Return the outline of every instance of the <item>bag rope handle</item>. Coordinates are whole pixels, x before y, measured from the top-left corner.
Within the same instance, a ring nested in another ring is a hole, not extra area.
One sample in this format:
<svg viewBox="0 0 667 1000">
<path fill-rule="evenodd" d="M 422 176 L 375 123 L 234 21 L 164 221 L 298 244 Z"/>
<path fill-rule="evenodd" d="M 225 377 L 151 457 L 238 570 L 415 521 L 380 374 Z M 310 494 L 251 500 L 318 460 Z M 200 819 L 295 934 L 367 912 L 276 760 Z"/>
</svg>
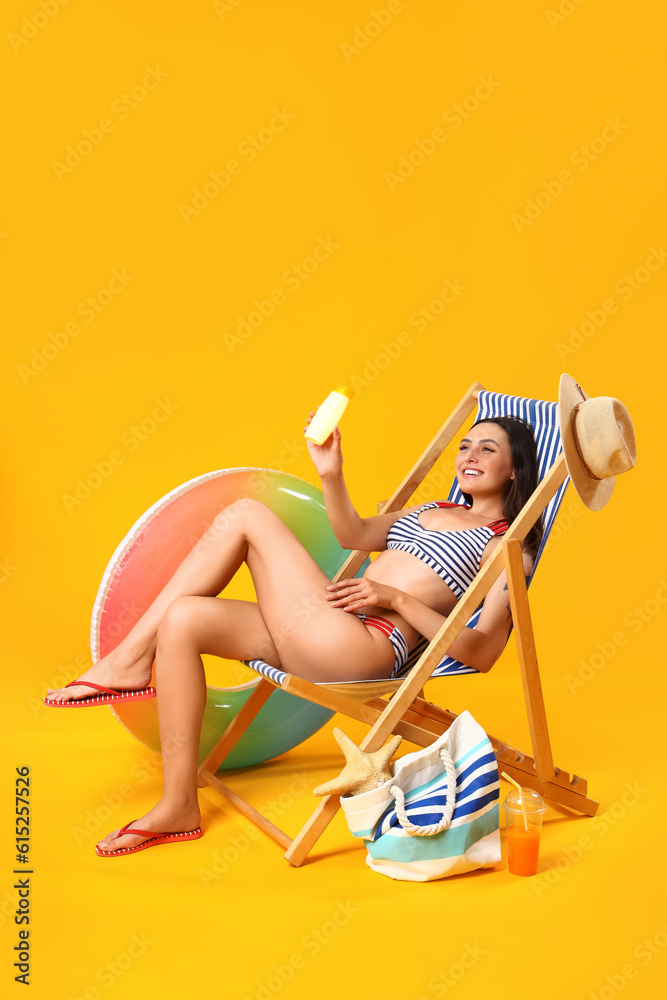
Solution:
<svg viewBox="0 0 667 1000">
<path fill-rule="evenodd" d="M 444 745 L 439 751 L 439 756 L 446 769 L 447 791 L 447 801 L 440 822 L 426 826 L 416 826 L 410 821 L 405 810 L 405 799 L 403 791 L 398 785 L 391 785 L 389 791 L 394 796 L 396 815 L 402 827 L 407 833 L 417 836 L 431 836 L 444 830 L 449 825 L 454 811 L 455 803 L 456 780 L 454 762 Z"/>
</svg>

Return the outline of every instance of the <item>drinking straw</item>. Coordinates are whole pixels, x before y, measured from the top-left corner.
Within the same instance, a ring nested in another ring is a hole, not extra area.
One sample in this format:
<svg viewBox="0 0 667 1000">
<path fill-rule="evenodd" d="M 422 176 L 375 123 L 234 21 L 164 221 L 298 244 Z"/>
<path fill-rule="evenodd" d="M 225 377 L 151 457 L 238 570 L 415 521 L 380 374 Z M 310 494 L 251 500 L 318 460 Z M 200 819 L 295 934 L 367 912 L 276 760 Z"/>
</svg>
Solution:
<svg viewBox="0 0 667 1000">
<path fill-rule="evenodd" d="M 524 827 L 527 833 L 528 826 L 527 825 L 527 817 L 523 800 L 522 795 L 522 789 L 520 785 L 512 778 L 505 772 L 501 772 L 501 776 L 505 778 L 513 784 L 515 785 L 519 792 L 519 801 L 520 807 L 522 811 L 524 823 Z"/>
</svg>

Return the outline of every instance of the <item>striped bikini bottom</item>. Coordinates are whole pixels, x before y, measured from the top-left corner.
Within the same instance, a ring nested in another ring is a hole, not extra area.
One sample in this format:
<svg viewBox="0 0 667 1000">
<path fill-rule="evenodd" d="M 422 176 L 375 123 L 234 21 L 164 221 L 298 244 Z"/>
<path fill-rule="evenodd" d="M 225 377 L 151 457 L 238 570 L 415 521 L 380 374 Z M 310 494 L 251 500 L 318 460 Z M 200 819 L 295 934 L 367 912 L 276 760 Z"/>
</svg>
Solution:
<svg viewBox="0 0 667 1000">
<path fill-rule="evenodd" d="M 387 619 L 376 616 L 369 616 L 363 613 L 356 613 L 358 618 L 367 625 L 375 628 L 382 632 L 389 640 L 394 648 L 395 654 L 394 666 L 391 675 L 392 678 L 399 674 L 407 660 L 409 651 L 407 642 L 400 629 Z"/>
</svg>

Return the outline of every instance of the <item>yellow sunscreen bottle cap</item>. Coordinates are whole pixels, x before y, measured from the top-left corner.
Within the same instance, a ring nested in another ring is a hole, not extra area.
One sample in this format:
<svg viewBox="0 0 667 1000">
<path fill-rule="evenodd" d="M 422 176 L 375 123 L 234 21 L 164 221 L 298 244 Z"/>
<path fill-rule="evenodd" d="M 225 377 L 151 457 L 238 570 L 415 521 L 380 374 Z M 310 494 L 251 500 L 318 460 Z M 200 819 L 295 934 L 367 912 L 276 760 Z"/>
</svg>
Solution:
<svg viewBox="0 0 667 1000">
<path fill-rule="evenodd" d="M 346 398 L 350 399 L 354 395 L 354 391 L 343 385 L 339 384 L 335 386 L 333 391 L 345 396 Z"/>
</svg>

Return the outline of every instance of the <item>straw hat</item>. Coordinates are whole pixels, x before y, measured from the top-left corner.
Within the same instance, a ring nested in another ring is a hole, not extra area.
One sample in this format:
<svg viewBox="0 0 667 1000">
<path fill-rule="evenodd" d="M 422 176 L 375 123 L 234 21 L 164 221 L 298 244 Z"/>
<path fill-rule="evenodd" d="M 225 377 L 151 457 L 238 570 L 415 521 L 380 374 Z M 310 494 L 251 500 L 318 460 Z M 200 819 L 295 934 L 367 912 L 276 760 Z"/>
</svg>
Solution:
<svg viewBox="0 0 667 1000">
<path fill-rule="evenodd" d="M 605 506 L 612 493 L 616 476 L 631 469 L 636 461 L 635 435 L 631 419 L 626 407 L 617 399 L 610 397 L 589 397 L 571 376 L 564 374 L 560 378 L 558 408 L 561 435 L 567 468 L 577 494 L 590 510 L 598 510 Z"/>
</svg>

